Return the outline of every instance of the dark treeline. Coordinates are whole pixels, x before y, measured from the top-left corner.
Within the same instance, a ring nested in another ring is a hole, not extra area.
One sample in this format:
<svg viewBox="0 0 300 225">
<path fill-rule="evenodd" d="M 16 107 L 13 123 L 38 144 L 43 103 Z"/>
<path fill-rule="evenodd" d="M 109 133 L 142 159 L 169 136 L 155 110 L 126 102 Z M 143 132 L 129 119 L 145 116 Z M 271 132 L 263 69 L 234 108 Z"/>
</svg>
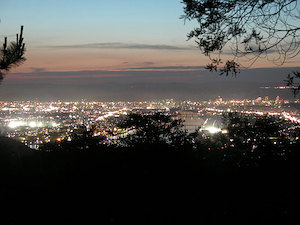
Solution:
<svg viewBox="0 0 300 225">
<path fill-rule="evenodd" d="M 85 224 L 294 224 L 298 219 L 299 187 L 298 181 L 299 161 L 299 131 L 296 127 L 293 132 L 285 133 L 285 121 L 272 117 L 262 117 L 252 121 L 242 115 L 230 113 L 224 120 L 228 130 L 226 134 L 207 135 L 198 132 L 191 134 L 184 132 L 181 120 L 173 120 L 168 116 L 160 114 L 150 115 L 142 115 L 132 114 L 117 126 L 136 130 L 135 132 L 108 144 L 102 136 L 94 137 L 92 130 L 83 129 L 73 134 L 72 141 L 65 140 L 43 146 L 39 152 L 17 146 L 4 138 L 0 141 L 7 144 L 1 146 L 1 186 L 2 224 L 72 224 L 76 223 Z"/>
</svg>

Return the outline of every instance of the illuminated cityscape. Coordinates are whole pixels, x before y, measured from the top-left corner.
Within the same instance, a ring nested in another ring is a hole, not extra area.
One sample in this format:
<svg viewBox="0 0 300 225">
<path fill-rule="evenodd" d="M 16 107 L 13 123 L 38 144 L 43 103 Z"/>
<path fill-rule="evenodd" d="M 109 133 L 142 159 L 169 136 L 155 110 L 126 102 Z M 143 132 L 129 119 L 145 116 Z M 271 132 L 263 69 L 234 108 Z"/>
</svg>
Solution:
<svg viewBox="0 0 300 225">
<path fill-rule="evenodd" d="M 0 190 L 1 210 L 0 225 L 102 224 L 107 225 L 226 225 L 300 225 L 299 207 L 300 135 L 300 0 L 247 0 L 243 1 L 223 0 L 155 0 L 151 1 L 129 0 L 110 1 L 12 0 L 0 0 Z"/>
<path fill-rule="evenodd" d="M 38 149 L 41 144 L 52 142 L 59 142 L 63 140 L 71 141 L 73 133 L 79 131 L 83 125 L 87 130 L 93 129 L 93 136 L 105 136 L 107 144 L 119 135 L 125 135 L 130 131 L 121 129 L 117 127 L 118 122 L 125 116 L 131 113 L 144 114 L 151 114 L 159 112 L 169 115 L 176 119 L 183 119 L 185 128 L 189 132 L 193 132 L 200 128 L 200 131 L 206 130 L 211 133 L 224 132 L 222 125 L 221 118 L 225 113 L 234 112 L 238 112 L 248 116 L 278 116 L 290 122 L 291 125 L 300 123 L 299 99 L 292 102 L 288 100 L 282 100 L 279 96 L 272 100 L 267 96 L 263 97 L 258 97 L 253 100 L 223 100 L 220 96 L 212 100 L 188 101 L 176 101 L 172 99 L 157 101 L 131 102 L 97 102 L 84 100 L 73 102 L 65 102 L 61 101 L 49 102 L 27 101 L 0 102 L 0 116 L 1 133 L 6 136 L 17 140 L 34 149 Z"/>
</svg>

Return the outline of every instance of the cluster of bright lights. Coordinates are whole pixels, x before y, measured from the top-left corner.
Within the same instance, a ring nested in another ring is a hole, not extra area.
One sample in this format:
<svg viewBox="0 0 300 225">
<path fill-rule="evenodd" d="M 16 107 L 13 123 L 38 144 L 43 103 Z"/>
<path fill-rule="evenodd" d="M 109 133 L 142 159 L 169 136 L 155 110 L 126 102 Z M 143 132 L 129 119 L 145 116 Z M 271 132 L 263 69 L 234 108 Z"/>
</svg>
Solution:
<svg viewBox="0 0 300 225">
<path fill-rule="evenodd" d="M 107 112 L 107 114 L 102 116 L 99 116 L 96 120 L 96 121 L 103 120 L 104 120 L 109 117 L 117 115 L 121 112 L 117 111 L 114 111 L 112 112 Z"/>
<path fill-rule="evenodd" d="M 60 109 L 58 107 L 54 107 L 51 105 L 50 104 L 49 108 L 43 109 L 42 111 L 46 112 L 57 111 Z"/>
<path fill-rule="evenodd" d="M 7 126 L 10 128 L 15 128 L 23 126 L 28 126 L 32 128 L 34 128 L 43 127 L 47 125 L 41 122 L 32 121 L 24 122 L 26 121 L 22 121 L 12 120 L 14 121 L 10 121 Z M 60 125 L 54 122 L 53 122 L 50 124 L 52 127 L 56 127 Z M 49 127 L 49 124 L 47 124 L 48 125 Z"/>
<path fill-rule="evenodd" d="M 215 126 L 211 126 L 209 127 L 201 128 L 200 131 L 206 131 L 210 133 L 210 134 L 214 134 L 219 133 L 221 132 L 225 134 L 225 133 L 229 133 L 228 132 L 227 130 L 222 130 L 221 128 L 213 127 Z"/>
<path fill-rule="evenodd" d="M 207 127 L 206 129 L 209 133 L 213 134 L 221 132 L 221 129 L 216 127 Z"/>
<path fill-rule="evenodd" d="M 31 122 L 30 121 L 28 125 L 33 128 L 36 127 L 42 127 L 43 126 L 42 122 L 38 122 L 32 121 Z"/>
<path fill-rule="evenodd" d="M 51 123 L 52 127 L 56 127 L 60 125 L 55 122 L 53 122 Z"/>
<path fill-rule="evenodd" d="M 11 121 L 8 125 L 9 128 L 15 128 L 20 126 L 24 126 L 27 124 L 23 121 Z"/>
<path fill-rule="evenodd" d="M 287 119 L 293 122 L 300 123 L 300 119 L 291 115 L 288 113 L 283 113 L 283 115 L 285 118 L 286 119 Z"/>
</svg>

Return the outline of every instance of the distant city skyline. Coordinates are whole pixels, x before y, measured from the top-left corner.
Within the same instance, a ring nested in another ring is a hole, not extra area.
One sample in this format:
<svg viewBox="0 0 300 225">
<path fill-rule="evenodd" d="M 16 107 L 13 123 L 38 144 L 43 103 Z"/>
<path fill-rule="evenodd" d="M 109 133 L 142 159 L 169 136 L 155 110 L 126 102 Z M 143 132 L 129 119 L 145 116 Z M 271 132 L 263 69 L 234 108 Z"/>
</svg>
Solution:
<svg viewBox="0 0 300 225">
<path fill-rule="evenodd" d="M 106 143 L 108 144 L 122 136 L 124 137 L 135 130 L 124 129 L 118 126 L 119 122 L 123 120 L 124 116 L 134 113 L 142 115 L 149 115 L 160 112 L 170 116 L 175 119 L 182 119 L 184 127 L 189 134 L 197 130 L 212 135 L 220 132 L 224 134 L 228 133 L 226 126 L 223 122 L 222 117 L 230 112 L 235 112 L 244 114 L 244 116 L 261 116 L 266 115 L 279 116 L 290 122 L 290 127 L 295 122 L 300 123 L 299 106 L 299 100 L 295 101 L 284 100 L 277 96 L 276 99 L 270 99 L 267 95 L 265 98 L 259 97 L 255 99 L 235 100 L 226 101 L 220 96 L 212 100 L 189 101 L 174 101 L 174 99 L 169 99 L 158 101 L 118 101 L 110 102 L 88 101 L 84 100 L 78 101 L 50 101 L 42 102 L 37 100 L 29 101 L 14 101 L 10 102 L 0 101 L 0 133 L 5 133 L 7 137 L 10 137 L 20 141 L 33 149 L 39 149 L 39 146 L 51 142 L 72 141 L 73 135 L 78 129 L 79 124 L 88 127 L 93 126 L 93 136 L 103 136 Z"/>
<path fill-rule="evenodd" d="M 159 0 L 149 1 L 127 0 L 106 1 L 102 0 L 75 1 L 45 0 L 41 1 L 35 0 L 3 0 L 0 4 L 0 45 L 6 35 L 11 42 L 15 39 L 15 34 L 19 32 L 20 25 L 24 25 L 24 36 L 27 50 L 26 55 L 27 61 L 22 65 L 12 70 L 5 78 L 0 86 L 0 100 L 32 98 L 51 99 L 77 99 L 84 98 L 114 100 L 160 99 L 173 97 L 181 99 L 209 97 L 215 95 L 222 95 L 230 97 L 254 97 L 259 94 L 293 96 L 288 90 L 267 90 L 259 89 L 260 86 L 284 85 L 284 80 L 289 72 L 299 69 L 299 56 L 288 62 L 281 68 L 277 68 L 270 62 L 262 59 L 257 61 L 253 68 L 241 72 L 236 78 L 222 77 L 215 73 L 209 73 L 203 69 L 209 60 L 201 54 L 193 40 L 187 41 L 186 34 L 195 26 L 194 22 L 184 21 L 178 18 L 183 14 L 183 5 L 180 0 Z"/>
</svg>

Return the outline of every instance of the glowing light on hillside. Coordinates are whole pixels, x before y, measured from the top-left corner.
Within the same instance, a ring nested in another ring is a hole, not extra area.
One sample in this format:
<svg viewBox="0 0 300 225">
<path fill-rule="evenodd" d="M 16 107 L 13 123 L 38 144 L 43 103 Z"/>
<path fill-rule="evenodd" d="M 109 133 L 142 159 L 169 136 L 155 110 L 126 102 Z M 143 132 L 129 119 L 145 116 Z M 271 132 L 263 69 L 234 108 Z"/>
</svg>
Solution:
<svg viewBox="0 0 300 225">
<path fill-rule="evenodd" d="M 29 126 L 32 128 L 39 127 L 43 127 L 43 123 L 41 122 L 32 121 L 28 123 L 28 127 Z"/>
<path fill-rule="evenodd" d="M 52 127 L 56 127 L 60 125 L 55 122 L 53 122 L 52 125 Z"/>
<path fill-rule="evenodd" d="M 21 121 L 11 121 L 8 125 L 8 127 L 13 128 L 19 127 L 20 126 L 24 126 L 25 124 L 25 122 Z"/>
<path fill-rule="evenodd" d="M 37 123 L 33 121 L 32 120 L 29 124 L 29 126 L 33 128 L 33 127 L 37 127 Z"/>
<path fill-rule="evenodd" d="M 214 134 L 222 131 L 221 130 L 220 128 L 212 127 L 207 127 L 206 129 L 209 133 Z"/>
<path fill-rule="evenodd" d="M 118 111 L 115 111 L 111 112 L 107 112 L 107 114 L 102 116 L 99 116 L 96 120 L 96 121 L 103 120 L 109 117 L 117 115 L 121 112 Z"/>
<path fill-rule="evenodd" d="M 228 134 L 228 130 L 225 129 L 220 132 L 223 134 Z"/>
<path fill-rule="evenodd" d="M 300 119 L 292 115 L 291 114 L 291 113 L 284 112 L 283 114 L 282 112 L 282 114 L 286 120 L 289 120 L 296 123 L 300 123 Z"/>
</svg>

